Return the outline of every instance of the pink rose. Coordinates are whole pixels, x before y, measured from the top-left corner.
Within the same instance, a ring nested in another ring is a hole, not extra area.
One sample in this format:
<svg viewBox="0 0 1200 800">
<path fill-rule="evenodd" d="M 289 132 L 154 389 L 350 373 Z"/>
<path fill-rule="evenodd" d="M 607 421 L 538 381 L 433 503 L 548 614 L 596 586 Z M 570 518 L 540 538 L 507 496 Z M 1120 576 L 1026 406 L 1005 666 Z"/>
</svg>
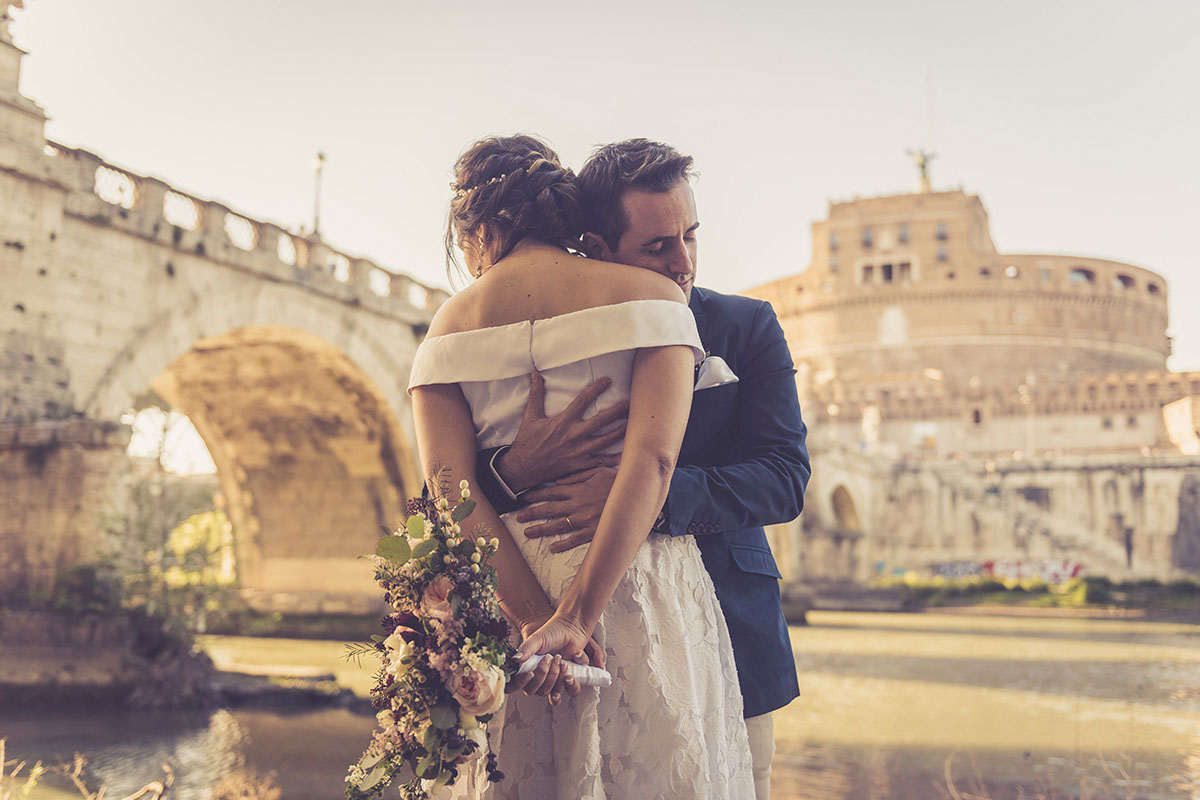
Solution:
<svg viewBox="0 0 1200 800">
<path fill-rule="evenodd" d="M 465 713 L 477 716 L 495 713 L 503 705 L 505 680 L 503 671 L 490 664 L 485 670 L 479 671 L 456 666 L 447 682 L 447 688 Z"/>
<path fill-rule="evenodd" d="M 441 620 L 451 619 L 453 615 L 452 607 L 448 599 L 451 591 L 454 587 L 453 583 L 445 574 L 439 574 L 432 579 L 426 588 L 421 603 L 421 609 L 427 616 Z"/>
</svg>

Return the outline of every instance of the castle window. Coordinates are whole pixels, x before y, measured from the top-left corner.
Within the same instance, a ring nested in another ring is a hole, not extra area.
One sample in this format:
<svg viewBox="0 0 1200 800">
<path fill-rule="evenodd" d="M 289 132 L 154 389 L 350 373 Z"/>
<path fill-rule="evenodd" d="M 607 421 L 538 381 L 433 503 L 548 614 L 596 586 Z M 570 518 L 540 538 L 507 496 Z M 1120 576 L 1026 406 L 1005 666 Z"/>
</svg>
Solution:
<svg viewBox="0 0 1200 800">
<path fill-rule="evenodd" d="M 1052 272 L 1050 268 L 1044 267 L 1040 270 L 1041 274 L 1041 280 L 1048 283 L 1052 278 Z"/>
<path fill-rule="evenodd" d="M 874 282 L 874 273 L 873 266 L 868 264 L 862 267 L 861 283 L 865 285 Z"/>
<path fill-rule="evenodd" d="M 893 281 L 893 265 L 889 263 L 881 265 L 881 281 L 889 283 Z"/>
<path fill-rule="evenodd" d="M 903 244 L 907 244 L 909 241 L 909 229 L 907 224 L 902 224 L 899 226 L 898 241 Z"/>
<path fill-rule="evenodd" d="M 1113 421 L 1111 417 L 1103 417 L 1101 420 L 1101 425 L 1103 429 L 1107 430 L 1112 429 L 1113 425 Z"/>
<path fill-rule="evenodd" d="M 1010 265 L 1005 268 L 1004 273 L 1007 278 L 1012 279 L 1017 279 L 1020 275 L 1020 270 L 1014 265 Z"/>
<path fill-rule="evenodd" d="M 831 254 L 829 262 L 830 272 L 837 272 L 838 264 L 838 259 L 836 254 Z"/>
<path fill-rule="evenodd" d="M 1068 279 L 1070 283 L 1077 284 L 1093 284 L 1095 281 L 1095 272 L 1081 267 L 1072 267 L 1068 274 Z"/>
<path fill-rule="evenodd" d="M 944 262 L 948 260 L 948 253 L 944 247 L 939 247 L 937 253 L 937 261 Z"/>
<path fill-rule="evenodd" d="M 944 241 L 948 239 L 948 231 L 945 222 L 939 220 L 936 227 L 936 238 L 940 241 Z"/>
<path fill-rule="evenodd" d="M 1115 276 L 1113 286 L 1117 289 L 1133 289 L 1135 285 L 1134 279 L 1131 276 L 1119 273 Z"/>
<path fill-rule="evenodd" d="M 985 278 L 989 278 L 991 274 L 990 267 L 981 267 L 979 271 L 980 277 Z"/>
<path fill-rule="evenodd" d="M 1148 283 L 1147 286 L 1148 293 L 1152 295 L 1158 295 L 1160 292 L 1160 288 L 1157 284 L 1153 283 Z"/>
<path fill-rule="evenodd" d="M 838 248 L 838 238 L 836 232 L 831 232 L 829 235 L 829 249 L 832 251 L 836 251 Z"/>
<path fill-rule="evenodd" d="M 908 262 L 901 262 L 899 265 L 899 280 L 902 282 L 906 282 L 911 280 L 911 264 Z"/>
<path fill-rule="evenodd" d="M 1131 415 L 1127 417 L 1126 422 L 1127 428 L 1133 428 L 1137 427 L 1137 417 L 1135 416 Z"/>
<path fill-rule="evenodd" d="M 870 227 L 865 227 L 862 232 L 862 247 L 867 248 L 872 248 L 874 241 L 873 232 Z"/>
<path fill-rule="evenodd" d="M 946 273 L 946 279 L 949 280 L 954 280 L 956 276 L 955 272 L 951 271 Z"/>
<path fill-rule="evenodd" d="M 980 425 L 982 421 L 982 417 L 980 409 L 974 409 L 972 412 L 972 421 L 974 425 Z"/>
</svg>

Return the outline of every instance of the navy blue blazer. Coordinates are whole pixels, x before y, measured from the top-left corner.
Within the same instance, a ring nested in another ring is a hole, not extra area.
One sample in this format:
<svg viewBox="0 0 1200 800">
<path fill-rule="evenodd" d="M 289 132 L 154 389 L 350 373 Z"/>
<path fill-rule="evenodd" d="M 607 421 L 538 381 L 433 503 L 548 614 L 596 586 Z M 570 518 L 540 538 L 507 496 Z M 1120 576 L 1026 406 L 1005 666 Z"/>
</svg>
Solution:
<svg viewBox="0 0 1200 800">
<path fill-rule="evenodd" d="M 800 514 L 810 470 L 791 354 L 773 309 L 767 302 L 695 287 L 689 300 L 706 353 L 722 357 L 740 380 L 695 392 L 688 424 L 664 509 L 655 531 L 672 535 L 695 535 L 704 563 L 710 574 L 730 631 L 746 717 L 756 716 L 784 707 L 800 693 L 787 625 L 780 607 L 779 573 L 762 526 L 791 521 Z M 480 451 L 477 476 L 481 489 L 501 514 L 521 506 L 499 484 L 490 466 L 495 449 Z"/>
</svg>

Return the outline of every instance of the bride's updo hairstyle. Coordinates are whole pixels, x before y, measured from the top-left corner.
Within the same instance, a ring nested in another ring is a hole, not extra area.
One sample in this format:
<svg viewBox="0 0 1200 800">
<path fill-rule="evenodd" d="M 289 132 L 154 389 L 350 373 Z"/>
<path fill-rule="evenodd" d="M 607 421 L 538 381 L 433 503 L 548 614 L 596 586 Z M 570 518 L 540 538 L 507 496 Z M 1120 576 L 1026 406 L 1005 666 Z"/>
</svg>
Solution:
<svg viewBox="0 0 1200 800">
<path fill-rule="evenodd" d="M 480 235 L 485 225 L 488 238 L 487 244 L 496 262 L 507 256 L 518 243 L 527 237 L 578 251 L 583 230 L 582 207 L 574 173 L 560 163 L 558 156 L 545 142 L 527 135 L 481 139 L 461 155 L 455 164 L 453 190 L 445 241 L 448 273 L 457 262 L 456 241 Z"/>
</svg>

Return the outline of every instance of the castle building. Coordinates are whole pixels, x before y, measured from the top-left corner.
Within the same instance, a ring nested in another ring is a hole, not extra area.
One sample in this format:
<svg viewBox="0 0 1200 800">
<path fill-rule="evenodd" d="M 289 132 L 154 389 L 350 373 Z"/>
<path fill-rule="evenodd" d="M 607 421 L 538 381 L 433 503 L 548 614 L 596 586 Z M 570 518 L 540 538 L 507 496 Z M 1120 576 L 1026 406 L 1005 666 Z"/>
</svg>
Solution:
<svg viewBox="0 0 1200 800">
<path fill-rule="evenodd" d="M 813 265 L 804 273 L 749 290 L 746 294 L 773 302 L 797 363 L 803 407 L 813 427 L 845 441 L 898 454 L 1058 454 L 1171 448 L 1162 417 L 1162 405 L 1200 392 L 1200 374 L 1168 372 L 1167 282 L 1153 271 L 1120 262 L 1075 256 L 999 253 L 991 238 L 986 211 L 979 197 L 956 190 L 859 199 L 829 204 L 829 218 L 813 223 Z"/>
<path fill-rule="evenodd" d="M 786 577 L 803 580 L 866 580 L 880 574 L 919 570 L 966 575 L 1002 561 L 1022 573 L 1039 574 L 1073 564 L 1075 572 L 1164 577 L 1200 571 L 1200 461 L 1196 460 L 1200 373 L 1169 372 L 1167 287 L 1162 275 L 1118 261 L 1062 255 L 1001 253 L 993 243 L 984 206 L 975 194 L 930 189 L 925 155 L 920 153 L 921 187 L 916 193 L 830 203 L 828 217 L 814 223 L 812 265 L 804 272 L 744 292 L 773 304 L 792 349 L 815 471 L 802 520 L 774 532 Z"/>
</svg>

